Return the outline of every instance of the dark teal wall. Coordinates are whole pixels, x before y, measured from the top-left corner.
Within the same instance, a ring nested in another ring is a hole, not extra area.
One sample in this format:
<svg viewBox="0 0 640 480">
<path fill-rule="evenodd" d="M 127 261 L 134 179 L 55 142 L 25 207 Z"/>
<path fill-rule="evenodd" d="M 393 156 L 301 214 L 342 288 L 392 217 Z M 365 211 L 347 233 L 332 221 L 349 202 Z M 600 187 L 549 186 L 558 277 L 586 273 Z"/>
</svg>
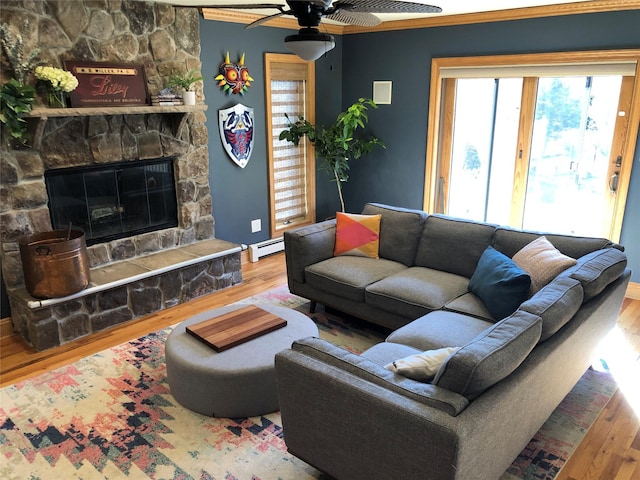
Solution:
<svg viewBox="0 0 640 480">
<path fill-rule="evenodd" d="M 250 244 L 269 239 L 269 202 L 265 100 L 264 53 L 291 53 L 283 47 L 284 37 L 294 31 L 276 28 L 260 27 L 245 30 L 243 24 L 201 20 L 202 68 L 207 109 L 207 126 L 209 135 L 210 176 L 216 237 L 233 242 Z M 244 169 L 237 166 L 227 155 L 222 146 L 218 124 L 218 110 L 230 107 L 238 103 L 254 108 L 255 121 L 254 132 L 254 150 L 250 160 Z M 330 121 L 340 110 L 342 100 L 341 93 L 342 72 L 341 39 L 337 38 L 337 47 L 316 63 L 316 117 L 319 123 Z M 252 85 L 244 95 L 225 95 L 214 80 L 226 52 L 230 51 L 230 60 L 235 63 L 245 52 L 245 62 L 254 81 Z M 255 219 L 261 219 L 262 232 L 251 233 L 251 222 Z M 325 188 L 320 180 L 319 191 Z"/>
<path fill-rule="evenodd" d="M 426 151 L 427 114 L 429 106 L 430 66 L 432 58 L 441 57 L 550 52 L 561 51 L 640 48 L 640 10 L 615 12 L 492 23 L 344 36 L 343 101 L 371 92 L 373 80 L 393 80 L 392 105 L 381 105 L 371 120 L 370 129 L 387 144 L 387 149 L 352 163 L 350 180 L 345 189 L 345 202 L 349 211 L 359 212 L 367 201 L 375 201 L 413 208 L 422 208 Z M 635 164 L 625 216 L 621 241 L 626 246 L 630 267 L 634 270 L 633 281 L 640 282 L 640 148 L 636 148 Z"/>
<path fill-rule="evenodd" d="M 439 57 L 528 53 L 582 50 L 640 48 L 640 10 L 582 15 L 354 35 L 337 36 L 338 47 L 316 63 L 317 117 L 319 124 L 331 122 L 339 111 L 361 96 L 372 97 L 372 81 L 393 80 L 393 99 L 391 105 L 382 105 L 370 113 L 369 130 L 386 142 L 387 148 L 351 163 L 351 175 L 344 191 L 347 211 L 359 212 L 368 200 L 412 208 L 422 208 L 424 181 L 431 58 Z M 282 39 L 291 31 L 266 27 L 244 30 L 243 25 L 203 20 L 201 24 L 202 54 L 209 133 L 210 169 L 217 237 L 241 243 L 254 243 L 268 238 L 268 201 L 266 143 L 264 132 L 258 128 L 255 150 L 249 165 L 243 170 L 233 164 L 224 153 L 218 136 L 217 111 L 239 101 L 256 109 L 256 124 L 264 126 L 263 52 L 285 52 Z M 626 247 L 635 282 L 640 282 L 640 169 L 640 148 L 636 148 L 635 165 L 625 215 L 621 241 Z M 255 83 L 245 97 L 233 98 L 223 96 L 212 80 L 227 48 L 234 61 L 243 51 Z M 317 220 L 334 215 L 339 206 L 335 185 L 320 171 L 317 177 Z M 263 232 L 250 234 L 250 220 L 262 218 Z"/>
</svg>

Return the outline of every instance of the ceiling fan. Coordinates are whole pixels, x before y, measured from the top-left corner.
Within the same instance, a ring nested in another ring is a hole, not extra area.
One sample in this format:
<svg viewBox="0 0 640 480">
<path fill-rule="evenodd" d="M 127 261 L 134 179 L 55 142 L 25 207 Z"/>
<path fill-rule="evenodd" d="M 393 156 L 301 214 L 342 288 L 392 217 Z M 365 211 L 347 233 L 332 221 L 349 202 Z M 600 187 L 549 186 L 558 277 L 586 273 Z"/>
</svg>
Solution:
<svg viewBox="0 0 640 480">
<path fill-rule="evenodd" d="M 439 13 L 443 10 L 440 7 L 418 3 L 396 0 L 286 0 L 288 8 L 283 5 L 274 3 L 248 4 L 218 4 L 206 7 L 221 9 L 277 9 L 278 13 L 260 18 L 244 28 L 252 28 L 263 24 L 275 18 L 285 15 L 292 15 L 297 19 L 300 29 L 297 34 L 286 36 L 285 41 L 285 46 L 294 53 L 306 60 L 315 60 L 336 46 L 332 35 L 320 32 L 318 28 L 323 18 L 351 25 L 364 26 L 377 26 L 382 21 L 373 13 Z"/>
</svg>

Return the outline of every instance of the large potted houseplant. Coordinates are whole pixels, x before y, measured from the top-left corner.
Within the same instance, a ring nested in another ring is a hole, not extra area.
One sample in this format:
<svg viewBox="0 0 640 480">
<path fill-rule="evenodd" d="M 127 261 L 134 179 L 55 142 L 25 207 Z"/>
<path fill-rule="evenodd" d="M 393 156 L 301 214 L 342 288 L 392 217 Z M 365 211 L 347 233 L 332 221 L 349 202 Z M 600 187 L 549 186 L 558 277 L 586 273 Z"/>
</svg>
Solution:
<svg viewBox="0 0 640 480">
<path fill-rule="evenodd" d="M 183 101 L 185 105 L 195 105 L 195 92 L 191 90 L 192 85 L 197 82 L 203 80 L 203 78 L 197 70 L 193 69 L 185 73 L 178 73 L 170 76 L 167 85 L 173 88 L 181 88 L 183 91 Z"/>
<path fill-rule="evenodd" d="M 361 156 L 370 152 L 377 146 L 385 148 L 384 143 L 374 136 L 366 138 L 355 134 L 358 129 L 364 129 L 368 121 L 367 109 L 378 107 L 371 99 L 360 98 L 356 102 L 338 115 L 335 122 L 327 127 L 318 128 L 301 116 L 293 123 L 285 113 L 285 115 L 289 123 L 288 128 L 280 132 L 279 139 L 288 141 L 297 146 L 303 136 L 307 136 L 308 140 L 314 145 L 316 156 L 321 159 L 319 168 L 329 174 L 336 183 L 342 211 L 345 211 L 342 186 L 348 179 L 349 161 L 360 158 Z"/>
</svg>

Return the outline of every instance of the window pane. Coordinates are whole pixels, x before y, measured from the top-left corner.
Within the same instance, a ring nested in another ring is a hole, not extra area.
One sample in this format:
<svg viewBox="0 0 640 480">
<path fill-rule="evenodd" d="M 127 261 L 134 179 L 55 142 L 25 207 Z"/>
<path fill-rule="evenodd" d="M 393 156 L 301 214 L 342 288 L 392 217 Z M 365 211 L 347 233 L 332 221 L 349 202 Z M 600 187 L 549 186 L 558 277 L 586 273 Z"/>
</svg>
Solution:
<svg viewBox="0 0 640 480">
<path fill-rule="evenodd" d="M 515 165 L 522 91 L 523 79 L 519 78 L 499 79 L 494 134 L 492 149 L 489 190 L 486 216 L 485 221 L 503 225 L 507 225 L 510 219 L 512 196 L 512 187 L 514 180 L 514 169 Z"/>
<path fill-rule="evenodd" d="M 492 79 L 462 79 L 457 81 L 456 91 L 452 157 L 448 213 L 453 216 L 479 220 L 484 220 L 490 154 L 496 81 Z"/>
<path fill-rule="evenodd" d="M 522 78 L 511 79 L 462 79 L 457 81 L 456 93 L 451 175 L 448 213 L 453 216 L 483 221 L 505 224 L 509 222 L 516 146 L 522 85 Z"/>
<path fill-rule="evenodd" d="M 606 196 L 609 182 L 607 176 L 612 138 L 615 125 L 621 82 L 621 76 L 605 77 L 584 77 L 544 78 L 539 81 L 523 226 L 527 229 L 552 231 L 562 233 L 580 235 L 602 235 L 601 225 L 609 225 Z"/>
</svg>

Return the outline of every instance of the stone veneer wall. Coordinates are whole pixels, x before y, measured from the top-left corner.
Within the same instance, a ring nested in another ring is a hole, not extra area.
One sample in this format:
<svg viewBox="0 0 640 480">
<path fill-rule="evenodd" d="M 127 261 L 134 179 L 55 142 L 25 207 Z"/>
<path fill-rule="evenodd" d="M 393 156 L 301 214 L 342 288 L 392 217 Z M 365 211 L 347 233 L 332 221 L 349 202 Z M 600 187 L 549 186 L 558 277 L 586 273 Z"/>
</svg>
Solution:
<svg viewBox="0 0 640 480">
<path fill-rule="evenodd" d="M 178 207 L 178 227 L 92 246 L 88 249 L 91 268 L 215 237 L 210 187 L 208 181 L 209 169 L 208 136 L 205 112 L 67 117 L 29 120 L 35 135 L 33 149 L 13 150 L 2 141 L 0 169 L 0 250 L 4 280 L 9 290 L 25 284 L 18 247 L 19 239 L 30 234 L 51 230 L 44 175 L 46 169 L 174 156 Z M 196 8 L 177 8 L 169 5 L 127 0 L 81 0 L 71 1 L 35 0 L 29 1 L 3 0 L 0 9 L 0 22 L 8 24 L 14 34 L 21 34 L 28 48 L 41 48 L 41 58 L 50 65 L 62 68 L 64 60 L 76 60 L 144 64 L 149 94 L 154 94 L 164 87 L 167 77 L 174 72 L 201 69 L 200 54 L 199 13 Z M 0 76 L 1 83 L 8 81 L 11 72 L 4 67 Z M 72 305 L 58 308 L 61 318 L 74 309 Z M 195 85 L 199 104 L 203 101 L 202 83 Z M 27 331 L 14 323 L 14 328 L 28 336 Z M 235 282 L 239 281 L 239 260 L 236 267 Z M 63 334 L 59 342 L 69 340 L 69 335 Z M 22 28 L 25 18 L 29 22 L 26 31 Z M 36 79 L 32 77 L 26 80 L 34 85 Z M 218 268 L 204 265 L 200 269 Z M 91 304 L 85 310 L 95 310 Z"/>
</svg>

